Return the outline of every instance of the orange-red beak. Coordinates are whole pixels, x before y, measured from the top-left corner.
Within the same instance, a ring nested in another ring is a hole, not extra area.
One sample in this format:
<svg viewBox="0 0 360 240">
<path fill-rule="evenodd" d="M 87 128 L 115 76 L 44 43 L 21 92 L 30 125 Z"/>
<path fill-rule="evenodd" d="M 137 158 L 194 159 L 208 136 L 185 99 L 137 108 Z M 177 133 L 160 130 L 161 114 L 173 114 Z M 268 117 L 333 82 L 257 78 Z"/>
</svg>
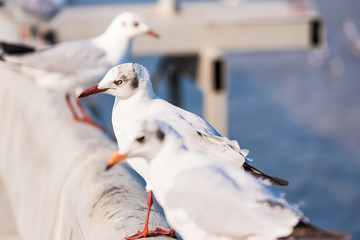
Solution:
<svg viewBox="0 0 360 240">
<path fill-rule="evenodd" d="M 104 91 L 108 90 L 108 88 L 100 89 L 99 90 L 98 85 L 95 85 L 95 86 L 83 91 L 78 97 L 79 98 L 87 97 L 87 96 L 99 93 L 106 92 Z"/>
<path fill-rule="evenodd" d="M 155 31 L 151 30 L 149 30 L 146 32 L 144 33 L 153 37 L 158 38 L 160 37 L 159 34 L 158 35 Z"/>
<path fill-rule="evenodd" d="M 108 170 L 117 164 L 125 160 L 128 156 L 128 154 L 121 155 L 118 153 L 117 153 L 111 157 L 108 161 L 106 165 L 106 170 L 105 168 L 106 172 Z"/>
</svg>

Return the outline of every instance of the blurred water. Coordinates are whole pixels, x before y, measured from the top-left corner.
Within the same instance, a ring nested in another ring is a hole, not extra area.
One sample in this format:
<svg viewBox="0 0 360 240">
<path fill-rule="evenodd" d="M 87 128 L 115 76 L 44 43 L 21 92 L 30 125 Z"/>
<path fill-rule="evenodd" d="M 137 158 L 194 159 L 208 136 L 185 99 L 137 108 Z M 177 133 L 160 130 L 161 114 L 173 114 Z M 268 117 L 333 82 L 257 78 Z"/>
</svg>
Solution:
<svg viewBox="0 0 360 240">
<path fill-rule="evenodd" d="M 331 0 L 312 1 L 322 15 L 326 25 L 328 47 L 320 51 L 284 52 L 245 54 L 232 54 L 227 56 L 231 81 L 230 110 L 230 138 L 238 140 L 241 147 L 250 149 L 250 155 L 254 160 L 254 165 L 267 172 L 288 179 L 291 183 L 289 187 L 279 189 L 286 193 L 289 200 L 302 203 L 304 213 L 317 225 L 329 229 L 351 233 L 354 239 L 360 239 L 360 130 L 360 37 L 358 43 L 351 27 L 355 26 L 360 29 L 360 1 L 356 0 L 341 1 Z M 182 86 L 184 90 L 182 107 L 201 115 L 201 93 L 185 78 Z M 153 69 L 156 63 L 156 58 L 138 58 L 137 61 Z M 158 88 L 159 95 L 167 98 L 167 85 L 164 81 Z M 345 20 L 352 22 L 347 29 L 347 37 L 344 33 L 343 25 Z M 82 3 L 99 1 L 79 0 L 74 2 Z"/>
</svg>

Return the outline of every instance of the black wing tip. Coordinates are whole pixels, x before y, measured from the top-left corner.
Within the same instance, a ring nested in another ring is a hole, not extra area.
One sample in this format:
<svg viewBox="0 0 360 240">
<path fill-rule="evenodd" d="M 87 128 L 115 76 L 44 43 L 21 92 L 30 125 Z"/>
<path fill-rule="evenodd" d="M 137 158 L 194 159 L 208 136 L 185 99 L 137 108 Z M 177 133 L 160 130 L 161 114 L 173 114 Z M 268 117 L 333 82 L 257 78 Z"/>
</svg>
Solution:
<svg viewBox="0 0 360 240">
<path fill-rule="evenodd" d="M 287 186 L 290 184 L 289 181 L 286 180 L 281 178 L 271 176 L 267 176 L 266 180 L 267 179 L 269 179 L 272 184 L 272 185 Z"/>
<path fill-rule="evenodd" d="M 317 227 L 302 220 L 301 219 L 295 227 L 294 227 L 293 231 L 289 236 L 281 238 L 279 238 L 280 240 L 293 239 L 318 239 L 337 240 L 349 240 L 352 236 L 348 234 L 335 232 L 331 231 L 323 230 Z"/>
<path fill-rule="evenodd" d="M 272 185 L 282 186 L 286 186 L 289 185 L 289 181 L 286 180 L 281 178 L 270 176 L 266 174 L 265 174 L 254 167 L 245 162 L 243 165 L 244 170 L 250 173 L 257 178 L 268 181 Z"/>
<path fill-rule="evenodd" d="M 22 54 L 34 52 L 36 51 L 36 48 L 32 46 L 20 43 L 11 43 L 0 41 L 0 46 L 3 52 L 3 53 L 11 55 L 14 54 Z"/>
</svg>

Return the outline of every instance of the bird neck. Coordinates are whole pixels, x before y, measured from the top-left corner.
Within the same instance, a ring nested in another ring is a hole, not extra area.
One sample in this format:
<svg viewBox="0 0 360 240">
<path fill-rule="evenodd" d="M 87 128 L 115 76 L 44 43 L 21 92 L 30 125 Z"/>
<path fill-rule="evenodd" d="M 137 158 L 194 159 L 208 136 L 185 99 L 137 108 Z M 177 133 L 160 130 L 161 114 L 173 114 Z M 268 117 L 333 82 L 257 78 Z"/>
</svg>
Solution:
<svg viewBox="0 0 360 240">
<path fill-rule="evenodd" d="M 121 62 L 128 61 L 128 59 L 130 59 L 131 54 L 132 42 L 132 38 L 129 37 L 122 32 L 112 30 L 111 25 L 110 25 L 106 31 L 101 35 L 93 39 L 94 44 L 105 50 L 107 55 L 110 60 L 112 65 L 115 65 Z"/>
<path fill-rule="evenodd" d="M 126 112 L 136 110 L 141 111 L 146 110 L 147 106 L 147 102 L 148 103 L 153 99 L 158 98 L 154 92 L 151 87 L 151 89 L 145 90 L 140 90 L 130 97 L 125 99 L 118 97 L 115 98 L 114 106 L 113 111 L 122 112 Z"/>
<path fill-rule="evenodd" d="M 186 159 L 186 151 L 180 139 L 171 137 L 167 134 L 165 141 L 166 141 L 155 157 L 150 160 L 149 165 L 149 174 L 151 181 L 153 189 L 157 194 L 157 199 L 161 205 L 165 202 L 166 192 L 171 189 L 174 184 L 174 180 L 173 175 L 184 167 L 182 163 L 183 160 Z"/>
<path fill-rule="evenodd" d="M 172 166 L 177 157 L 179 157 L 183 154 L 186 153 L 186 148 L 183 141 L 182 137 L 181 137 L 174 133 L 167 133 L 165 141 L 162 147 L 153 161 L 154 163 L 158 162 L 163 165 L 164 164 Z M 171 160 L 173 161 L 169 161 L 168 156 L 172 156 L 175 158 Z"/>
</svg>

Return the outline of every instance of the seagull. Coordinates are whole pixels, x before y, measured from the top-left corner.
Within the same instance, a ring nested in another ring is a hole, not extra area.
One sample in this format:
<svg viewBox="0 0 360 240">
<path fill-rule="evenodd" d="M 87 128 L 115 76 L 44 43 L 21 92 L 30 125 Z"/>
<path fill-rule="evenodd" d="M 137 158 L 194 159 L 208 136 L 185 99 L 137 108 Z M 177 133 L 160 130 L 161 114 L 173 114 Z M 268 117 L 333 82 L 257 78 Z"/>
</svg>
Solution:
<svg viewBox="0 0 360 240">
<path fill-rule="evenodd" d="M 304 13 L 305 12 L 307 8 L 306 7 L 306 1 L 304 0 L 289 0 L 291 7 L 295 9 L 297 11 L 301 13 Z"/>
<path fill-rule="evenodd" d="M 37 48 L 22 44 L 21 45 L 3 42 L 0 42 L 0 46 L 3 52 L 1 59 L 16 69 L 33 78 L 38 85 L 46 89 L 64 92 L 66 93 L 66 99 L 75 120 L 85 122 L 97 126 L 90 118 L 81 104 L 79 99 L 76 98 L 76 103 L 84 118 L 79 117 L 72 106 L 69 93 L 74 92 L 76 96 L 83 90 L 97 83 L 106 73 L 111 67 L 120 63 L 127 61 L 130 57 L 131 51 L 132 39 L 140 35 L 146 34 L 158 38 L 158 34 L 149 28 L 149 26 L 137 14 L 126 12 L 116 16 L 104 33 L 91 39 L 60 43 L 41 48 Z"/>
<path fill-rule="evenodd" d="M 148 176 L 152 186 L 152 190 L 159 203 L 163 208 L 168 222 L 180 235 L 185 240 L 191 239 L 202 240 L 234 239 L 265 240 L 305 238 L 349 239 L 348 235 L 321 230 L 309 224 L 297 207 L 287 202 L 283 196 L 271 190 L 252 175 L 232 166 L 221 163 L 202 153 L 192 151 L 188 149 L 184 137 L 165 121 L 150 119 L 134 123 L 132 127 L 127 130 L 124 138 L 122 147 L 119 151 L 121 160 L 131 157 L 147 159 Z"/>
<path fill-rule="evenodd" d="M 22 31 L 22 35 L 21 33 L 23 39 L 29 37 L 30 33 L 30 29 L 29 25 L 34 25 L 36 26 L 42 23 L 50 20 L 53 18 L 61 11 L 65 4 L 65 0 L 4 0 L 3 3 L 8 11 L 19 23 L 23 24 Z"/>
<path fill-rule="evenodd" d="M 49 20 L 56 16 L 64 6 L 65 2 L 64 0 L 4 0 L 4 5 L 11 9 L 11 10 L 15 16 L 19 21 L 34 24 L 38 24 Z"/>
<path fill-rule="evenodd" d="M 250 165 L 247 160 L 248 150 L 240 148 L 238 143 L 220 135 L 210 124 L 200 117 L 194 114 L 173 105 L 155 95 L 151 83 L 149 73 L 145 67 L 136 63 L 125 63 L 114 67 L 106 74 L 99 84 L 82 92 L 79 96 L 79 98 L 85 97 L 97 93 L 104 93 L 112 95 L 116 97 L 113 109 L 112 118 L 112 122 L 119 149 L 123 147 L 123 139 L 127 128 L 137 121 L 153 118 L 165 121 L 184 137 L 186 147 L 192 151 L 199 152 L 220 162 L 226 164 L 245 170 L 262 179 L 269 184 L 276 185 L 288 185 L 287 181 L 282 179 L 266 175 Z M 128 163 L 143 177 L 146 182 L 146 188 L 148 192 L 148 199 L 151 199 L 152 189 L 147 166 L 148 161 L 142 158 L 128 158 Z M 109 169 L 120 161 L 118 152 L 107 162 L 107 169 Z M 148 214 L 144 230 L 133 237 L 142 237 L 149 236 L 147 225 L 148 219 Z M 148 202 L 148 213 L 150 210 L 152 202 Z"/>
</svg>

